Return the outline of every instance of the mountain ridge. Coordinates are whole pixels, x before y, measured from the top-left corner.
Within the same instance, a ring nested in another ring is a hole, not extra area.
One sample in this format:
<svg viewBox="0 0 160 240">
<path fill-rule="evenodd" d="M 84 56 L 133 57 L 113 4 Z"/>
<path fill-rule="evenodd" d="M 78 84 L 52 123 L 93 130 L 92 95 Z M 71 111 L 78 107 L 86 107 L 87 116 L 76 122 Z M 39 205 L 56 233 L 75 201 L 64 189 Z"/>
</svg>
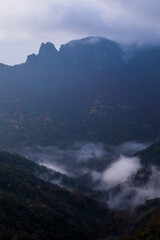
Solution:
<svg viewBox="0 0 160 240">
<path fill-rule="evenodd" d="M 160 73 L 160 52 L 159 48 L 146 48 L 142 50 L 137 49 L 137 54 L 133 53 L 133 57 L 126 61 L 123 53 L 118 44 L 103 38 L 86 38 L 63 45 L 58 52 L 53 44 L 49 43 L 42 45 L 38 54 L 30 55 L 26 63 L 14 66 L 13 67 L 4 65 L 0 67 L 0 96 L 1 102 L 0 106 L 2 110 L 0 117 L 2 124 L 0 127 L 0 133 L 4 140 L 0 144 L 5 146 L 15 144 L 39 144 L 50 145 L 64 142 L 87 141 L 96 141 L 116 144 L 122 142 L 135 139 L 140 140 L 150 140 L 159 137 L 160 130 L 159 123 L 159 115 L 160 99 L 159 95 L 160 87 L 159 81 Z"/>
<path fill-rule="evenodd" d="M 146 49 L 150 50 L 160 48 L 159 44 L 155 45 L 149 44 L 140 46 L 136 44 L 131 44 L 125 45 L 101 36 L 88 36 L 90 37 L 85 37 L 81 39 L 72 40 L 64 44 L 61 44 L 58 50 L 53 43 L 51 42 L 42 42 L 38 52 L 38 54 L 37 54 L 33 53 L 28 55 L 27 58 L 29 57 L 33 55 L 38 56 L 39 54 L 42 55 L 43 55 L 42 51 L 45 51 L 45 55 L 48 48 L 48 57 L 49 55 L 51 56 L 52 55 L 51 52 L 58 53 L 59 53 L 64 50 L 62 49 L 68 48 L 88 45 L 98 45 L 99 43 L 103 43 L 107 45 L 108 42 L 109 46 L 114 45 L 118 46 L 122 53 L 122 59 L 123 57 L 129 59 L 130 59 L 134 56 L 132 55 L 136 55 L 136 52 L 140 50 L 142 52 L 146 50 Z M 18 66 L 27 62 L 27 60 L 26 58 L 26 62 L 10 66 L 11 65 L 0 63 L 2 65 L 9 66 L 11 67 Z M 129 55 L 129 57 L 125 57 L 125 55 Z"/>
</svg>

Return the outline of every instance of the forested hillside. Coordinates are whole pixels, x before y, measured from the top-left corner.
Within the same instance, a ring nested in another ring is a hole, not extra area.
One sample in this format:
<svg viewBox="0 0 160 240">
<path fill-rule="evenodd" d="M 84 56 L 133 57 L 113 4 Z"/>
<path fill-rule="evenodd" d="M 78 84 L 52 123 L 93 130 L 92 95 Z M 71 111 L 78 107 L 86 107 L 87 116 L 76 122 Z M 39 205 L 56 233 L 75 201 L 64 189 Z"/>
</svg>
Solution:
<svg viewBox="0 0 160 240">
<path fill-rule="evenodd" d="M 35 176 L 35 170 L 36 164 L 24 158 L 19 157 L 16 155 L 12 155 L 2 152 L 0 154 L 0 218 L 0 238 L 4 240 L 8 240 L 12 239 L 16 240 L 39 239 L 65 239 L 70 240 L 74 238 L 79 239 L 112 239 L 116 240 L 151 239 L 159 239 L 159 225 L 160 203 L 159 199 L 148 201 L 144 204 L 138 207 L 133 211 L 128 210 L 120 211 L 109 210 L 104 203 L 95 201 L 76 192 L 70 192 L 53 184 L 48 183 Z"/>
<path fill-rule="evenodd" d="M 3 140 L 0 141 L 1 148 L 17 145 L 30 145 L 34 144 L 49 145 L 57 144 L 64 145 L 77 141 L 99 141 L 114 144 L 133 139 L 142 140 L 154 139 L 159 137 L 159 106 L 160 100 L 159 96 L 160 86 L 159 82 L 160 76 L 160 51 L 159 47 L 142 47 L 144 48 L 131 47 L 131 50 L 126 50 L 116 43 L 103 38 L 97 38 L 92 37 L 70 42 L 62 46 L 58 52 L 52 43 L 42 44 L 38 54 L 29 55 L 25 63 L 11 67 L 1 64 L 0 69 L 0 119 L 1 123 L 0 130 L 0 134 Z"/>
<path fill-rule="evenodd" d="M 81 239 L 99 239 L 112 234 L 116 235 L 122 232 L 121 225 L 127 220 L 123 219 L 123 214 L 116 213 L 112 210 L 107 209 L 104 205 L 94 201 L 75 192 L 70 192 L 55 185 L 46 182 L 35 176 L 35 164 L 28 160 L 17 156 L 4 153 L 0 153 L 0 234 L 0 238 L 4 240 L 8 240 L 12 239 L 16 240 L 29 239 L 74 239 L 72 238 Z M 119 226 L 117 228 L 116 221 Z"/>
</svg>

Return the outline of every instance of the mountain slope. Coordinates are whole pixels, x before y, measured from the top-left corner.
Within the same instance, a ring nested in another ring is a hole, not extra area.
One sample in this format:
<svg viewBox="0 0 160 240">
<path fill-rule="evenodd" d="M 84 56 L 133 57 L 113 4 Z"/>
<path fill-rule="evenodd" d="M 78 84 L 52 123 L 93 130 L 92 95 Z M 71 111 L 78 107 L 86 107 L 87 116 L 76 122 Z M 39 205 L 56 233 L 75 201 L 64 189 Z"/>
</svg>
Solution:
<svg viewBox="0 0 160 240">
<path fill-rule="evenodd" d="M 46 182 L 36 177 L 31 173 L 36 165 L 29 160 L 5 153 L 0 153 L 0 166 L 1 164 L 0 173 L 0 235 L 1 239 L 57 239 L 98 239 L 112 234 L 116 234 L 122 230 L 116 227 L 113 223 L 118 222 L 121 217 L 112 211 L 90 199 L 75 192 L 70 192 L 55 185 Z"/>
<path fill-rule="evenodd" d="M 1 122 L 0 129 L 0 133 L 3 139 L 0 143 L 1 148 L 20 144 L 25 145 L 38 144 L 47 145 L 58 144 L 65 145 L 79 140 L 98 141 L 117 144 L 123 141 L 136 139 L 141 140 L 152 139 L 159 136 L 160 129 L 159 124 L 159 107 L 160 99 L 159 95 L 160 87 L 159 81 L 160 77 L 159 64 L 160 66 L 160 47 L 151 48 L 147 47 L 141 49 L 135 48 L 131 57 L 127 59 L 127 54 L 122 51 L 121 47 L 117 44 L 104 38 L 98 38 L 90 37 L 83 39 L 69 42 L 68 44 L 62 45 L 59 51 L 56 50 L 54 45 L 50 43 L 42 44 L 39 53 L 28 56 L 26 63 L 11 67 L 3 65 L 0 66 L 0 106 L 1 110 L 0 117 Z"/>
<path fill-rule="evenodd" d="M 123 239 L 127 240 L 140 239 L 147 239 L 148 236 L 153 237 L 150 239 L 159 239 L 159 227 L 160 205 L 160 200 L 158 199 L 148 201 L 144 204 L 136 207 L 134 211 L 118 211 L 110 210 L 100 203 L 94 201 L 75 192 L 70 192 L 53 184 L 48 183 L 35 176 L 35 169 L 39 170 L 39 166 L 28 160 L 19 156 L 1 152 L 0 155 L 0 216 L 0 238 L 4 240 L 15 239 L 30 240 L 41 239 L 64 239 L 68 240 L 76 238 L 77 239 L 97 239 L 118 240 Z"/>
<path fill-rule="evenodd" d="M 132 230 L 125 236 L 119 239 L 122 240 L 147 240 L 145 239 L 158 240 L 160 237 L 160 230 L 159 232 L 160 224 L 160 199 L 154 199 L 156 200 L 151 200 L 146 202 L 146 204 L 139 206 L 136 210 L 132 216 Z"/>
<path fill-rule="evenodd" d="M 159 167 L 160 165 L 160 143 L 159 141 L 155 143 L 150 146 L 146 149 L 135 154 L 140 157 L 141 161 L 142 164 L 147 167 L 152 166 L 154 165 Z"/>
</svg>

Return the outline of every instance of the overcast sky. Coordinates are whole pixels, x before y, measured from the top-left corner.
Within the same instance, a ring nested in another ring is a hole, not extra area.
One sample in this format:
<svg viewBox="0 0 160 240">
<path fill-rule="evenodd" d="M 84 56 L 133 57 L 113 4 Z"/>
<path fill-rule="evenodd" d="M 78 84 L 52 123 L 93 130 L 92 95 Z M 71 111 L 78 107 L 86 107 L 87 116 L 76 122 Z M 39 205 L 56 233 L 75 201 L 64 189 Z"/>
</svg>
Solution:
<svg viewBox="0 0 160 240">
<path fill-rule="evenodd" d="M 134 43 L 143 44 L 149 43 L 156 44 L 160 41 L 160 0 L 0 0 L 0 62 L 6 63 L 11 65 L 23 62 L 26 60 L 26 56 L 32 53 L 37 53 L 41 43 L 49 41 L 53 42 L 58 48 L 60 44 L 65 43 L 71 40 L 89 36 L 101 36 L 126 44 Z"/>
</svg>

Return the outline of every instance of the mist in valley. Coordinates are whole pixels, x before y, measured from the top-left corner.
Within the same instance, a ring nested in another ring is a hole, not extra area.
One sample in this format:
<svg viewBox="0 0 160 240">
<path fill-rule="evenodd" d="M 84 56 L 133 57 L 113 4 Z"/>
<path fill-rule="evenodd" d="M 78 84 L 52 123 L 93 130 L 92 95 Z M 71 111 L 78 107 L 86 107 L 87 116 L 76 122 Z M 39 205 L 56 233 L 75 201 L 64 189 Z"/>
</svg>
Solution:
<svg viewBox="0 0 160 240">
<path fill-rule="evenodd" d="M 77 190 L 81 191 L 80 187 L 84 186 L 84 190 L 83 194 L 89 195 L 93 195 L 97 200 L 102 201 L 110 208 L 118 210 L 129 208 L 132 209 L 138 205 L 143 203 L 147 200 L 159 197 L 160 195 L 160 187 L 158 183 L 160 180 L 160 171 L 157 166 L 151 166 L 147 170 L 148 178 L 139 182 L 136 181 L 136 178 L 145 179 L 146 170 L 138 156 L 135 156 L 136 153 L 149 147 L 152 144 L 148 142 L 143 143 L 134 141 L 126 142 L 116 146 L 110 145 L 105 145 L 101 143 L 83 142 L 79 142 L 66 149 L 61 149 L 55 146 L 42 147 L 44 146 L 27 147 L 14 149 L 15 152 L 33 161 L 39 165 L 44 166 L 52 172 L 57 172 L 61 174 L 62 178 L 54 179 L 55 180 L 49 178 L 46 173 L 38 176 L 44 180 L 49 181 L 62 187 L 66 188 L 71 191 Z M 62 180 L 64 176 L 67 177 L 68 181 L 66 185 Z M 73 182 L 73 188 L 67 185 L 69 181 Z M 79 189 L 74 189 L 75 185 Z"/>
</svg>

